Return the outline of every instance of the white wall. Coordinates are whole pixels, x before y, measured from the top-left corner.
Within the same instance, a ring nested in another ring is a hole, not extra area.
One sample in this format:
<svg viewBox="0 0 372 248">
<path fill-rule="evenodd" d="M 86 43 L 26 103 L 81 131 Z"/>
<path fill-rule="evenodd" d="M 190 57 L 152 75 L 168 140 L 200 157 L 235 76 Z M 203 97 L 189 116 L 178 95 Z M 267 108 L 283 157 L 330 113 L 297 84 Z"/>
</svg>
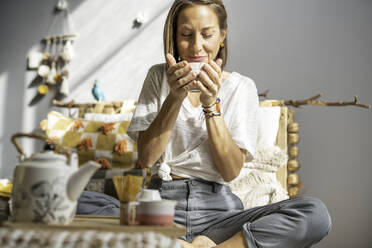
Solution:
<svg viewBox="0 0 372 248">
<path fill-rule="evenodd" d="M 225 1 L 230 15 L 230 60 L 227 65 L 229 69 L 238 71 L 254 79 L 260 92 L 269 89 L 269 97 L 276 99 L 304 99 L 322 92 L 324 100 L 335 101 L 353 101 L 354 95 L 358 95 L 362 103 L 372 104 L 372 1 L 364 0 L 284 0 L 278 1 L 256 0 L 246 1 Z M 297 119 L 301 129 L 301 141 L 299 145 L 300 177 L 304 184 L 303 191 L 307 195 L 318 197 L 326 203 L 333 221 L 333 229 L 328 237 L 316 247 L 333 248 L 362 247 L 371 247 L 370 228 L 372 224 L 372 213 L 370 209 L 372 202 L 372 163 L 370 157 L 372 150 L 372 111 L 354 107 L 325 107 L 305 106 L 297 110 Z"/>
<path fill-rule="evenodd" d="M 230 58 L 227 69 L 237 71 L 254 79 L 260 92 L 269 89 L 270 98 L 285 99 L 303 99 L 323 91 L 325 100 L 336 101 L 353 100 L 353 95 L 359 95 L 361 102 L 372 104 L 372 0 L 295 0 L 269 1 L 265 0 L 231 1 L 225 0 L 229 15 Z M 372 214 L 368 207 L 372 205 L 371 182 L 372 168 L 370 157 L 372 142 L 371 125 L 372 121 L 371 110 L 352 107 L 319 107 L 305 106 L 297 111 L 297 120 L 301 126 L 300 161 L 302 165 L 300 174 L 305 194 L 320 197 L 328 206 L 333 222 L 333 231 L 318 247 L 336 248 L 349 247 L 370 247 L 369 227 L 372 223 Z M 89 91 L 95 78 L 102 80 L 108 100 L 114 100 L 137 97 L 149 65 L 163 61 L 162 48 L 162 29 L 166 11 L 172 1 L 156 0 L 127 1 L 119 0 L 101 1 L 97 0 L 81 1 L 71 1 L 72 18 L 79 36 L 76 45 L 77 58 L 71 64 L 71 97 L 77 101 L 93 101 Z M 11 134 L 21 131 L 29 132 L 36 128 L 51 108 L 52 93 L 33 106 L 28 106 L 35 94 L 37 88 L 28 88 L 36 72 L 25 72 L 26 58 L 29 51 L 37 49 L 40 39 L 45 35 L 52 18 L 52 10 L 56 0 L 12 1 L 0 1 L 0 118 L 0 134 L 1 178 L 11 175 L 16 159 L 15 149 L 9 141 Z M 140 9 L 149 14 L 150 23 L 138 29 L 132 29 L 133 20 Z"/>
</svg>

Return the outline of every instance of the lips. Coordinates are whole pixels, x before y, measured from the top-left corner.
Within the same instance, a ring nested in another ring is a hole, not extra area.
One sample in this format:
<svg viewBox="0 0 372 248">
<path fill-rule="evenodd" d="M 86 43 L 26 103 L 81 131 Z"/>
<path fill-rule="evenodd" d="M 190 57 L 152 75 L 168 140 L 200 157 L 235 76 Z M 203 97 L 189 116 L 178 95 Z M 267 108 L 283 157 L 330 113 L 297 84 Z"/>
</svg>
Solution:
<svg viewBox="0 0 372 248">
<path fill-rule="evenodd" d="M 209 58 L 206 56 L 192 56 L 190 57 L 189 58 L 189 62 L 203 62 L 207 60 Z"/>
</svg>

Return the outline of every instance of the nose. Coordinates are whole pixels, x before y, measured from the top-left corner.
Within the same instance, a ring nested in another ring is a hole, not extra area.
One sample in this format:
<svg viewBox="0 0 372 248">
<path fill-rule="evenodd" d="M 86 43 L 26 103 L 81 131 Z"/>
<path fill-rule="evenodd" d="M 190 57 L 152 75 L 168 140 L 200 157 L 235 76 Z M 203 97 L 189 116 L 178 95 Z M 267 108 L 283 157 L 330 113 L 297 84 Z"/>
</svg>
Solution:
<svg viewBox="0 0 372 248">
<path fill-rule="evenodd" d="M 193 52 L 196 53 L 197 53 L 202 50 L 203 44 L 203 40 L 200 34 L 196 34 L 195 36 L 194 34 L 193 45 L 192 44 Z"/>
</svg>

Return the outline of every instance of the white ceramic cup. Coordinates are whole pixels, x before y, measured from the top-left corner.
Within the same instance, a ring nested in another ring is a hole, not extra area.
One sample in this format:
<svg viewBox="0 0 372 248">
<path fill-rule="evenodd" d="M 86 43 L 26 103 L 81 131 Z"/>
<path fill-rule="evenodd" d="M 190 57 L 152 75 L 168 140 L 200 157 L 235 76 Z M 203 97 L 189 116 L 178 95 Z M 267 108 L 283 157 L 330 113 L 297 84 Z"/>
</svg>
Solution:
<svg viewBox="0 0 372 248">
<path fill-rule="evenodd" d="M 199 75 L 202 69 L 202 66 L 206 63 L 200 62 L 190 62 L 188 63 L 192 69 L 193 70 L 189 73 L 195 73 L 197 77 Z M 194 86 L 190 88 L 189 91 L 194 92 L 198 92 L 201 90 L 198 87 Z"/>
<path fill-rule="evenodd" d="M 140 202 L 156 201 L 160 201 L 161 199 L 161 198 L 160 194 L 158 190 L 150 189 L 142 189 L 142 190 L 139 195 L 138 200 Z"/>
</svg>

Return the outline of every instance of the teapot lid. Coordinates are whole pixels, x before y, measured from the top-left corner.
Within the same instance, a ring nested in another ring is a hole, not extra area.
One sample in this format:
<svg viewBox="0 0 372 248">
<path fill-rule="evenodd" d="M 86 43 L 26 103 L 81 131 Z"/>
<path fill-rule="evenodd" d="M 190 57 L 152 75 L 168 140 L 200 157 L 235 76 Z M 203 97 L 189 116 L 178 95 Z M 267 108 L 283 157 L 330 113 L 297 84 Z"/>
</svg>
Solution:
<svg viewBox="0 0 372 248">
<path fill-rule="evenodd" d="M 66 156 L 62 155 L 63 154 L 58 154 L 53 151 L 49 150 L 46 150 L 46 151 L 35 153 L 30 157 L 30 160 L 60 160 L 65 161 L 67 160 Z"/>
<path fill-rule="evenodd" d="M 61 160 L 65 162 L 67 160 L 66 156 L 62 155 L 63 154 L 58 154 L 54 152 L 55 148 L 54 144 L 46 143 L 44 147 L 44 151 L 33 154 L 30 158 L 31 162 L 33 160 Z"/>
</svg>

